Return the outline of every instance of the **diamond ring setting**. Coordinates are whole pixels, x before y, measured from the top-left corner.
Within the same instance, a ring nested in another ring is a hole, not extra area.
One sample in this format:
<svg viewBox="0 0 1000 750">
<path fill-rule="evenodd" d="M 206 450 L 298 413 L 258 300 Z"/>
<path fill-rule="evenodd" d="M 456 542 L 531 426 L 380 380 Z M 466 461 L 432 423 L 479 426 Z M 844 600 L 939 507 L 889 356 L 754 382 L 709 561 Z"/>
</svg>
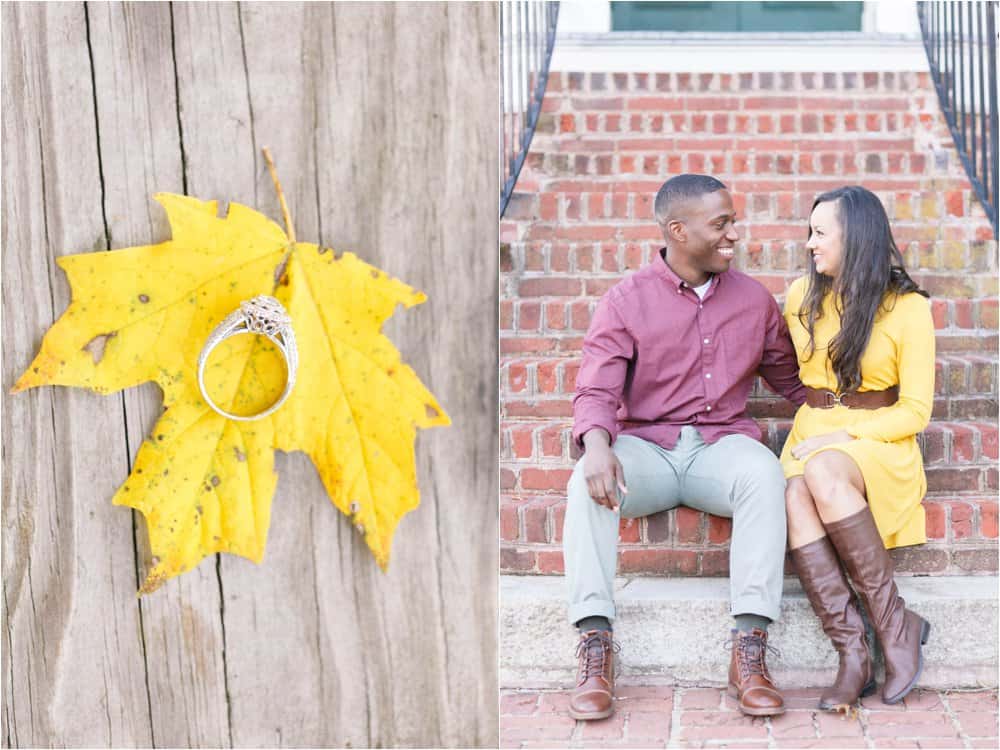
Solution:
<svg viewBox="0 0 1000 750">
<path fill-rule="evenodd" d="M 241 302 L 240 307 L 229 315 L 215 327 L 205 342 L 198 359 L 198 384 L 204 400 L 215 412 L 228 419 L 239 421 L 251 421 L 261 419 L 271 414 L 279 408 L 289 396 L 294 386 L 298 361 L 298 355 L 291 317 L 281 303 L 273 296 L 262 295 Z M 276 402 L 261 412 L 253 415 L 236 415 L 227 412 L 214 403 L 208 394 L 204 382 L 204 372 L 209 355 L 224 339 L 243 334 L 252 334 L 264 336 L 271 340 L 285 359 L 287 372 L 285 388 Z"/>
</svg>

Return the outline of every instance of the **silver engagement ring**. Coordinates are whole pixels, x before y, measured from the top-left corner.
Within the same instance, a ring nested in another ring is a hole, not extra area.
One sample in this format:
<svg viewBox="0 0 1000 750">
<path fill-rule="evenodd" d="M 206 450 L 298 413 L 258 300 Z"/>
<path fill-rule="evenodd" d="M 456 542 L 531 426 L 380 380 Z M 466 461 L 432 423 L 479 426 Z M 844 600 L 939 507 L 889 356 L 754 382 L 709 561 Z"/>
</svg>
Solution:
<svg viewBox="0 0 1000 750">
<path fill-rule="evenodd" d="M 238 309 L 226 317 L 210 334 L 198 358 L 198 382 L 201 393 L 206 402 L 215 412 L 228 419 L 242 421 L 252 421 L 268 416 L 280 407 L 290 394 L 295 383 L 298 355 L 290 316 L 281 303 L 274 297 L 261 295 L 242 302 Z M 285 359 L 287 370 L 287 378 L 284 390 L 276 402 L 258 414 L 243 416 L 228 413 L 215 404 L 208 395 L 204 382 L 204 371 L 209 355 L 219 343 L 228 338 L 247 333 L 265 336 L 274 343 Z"/>
</svg>

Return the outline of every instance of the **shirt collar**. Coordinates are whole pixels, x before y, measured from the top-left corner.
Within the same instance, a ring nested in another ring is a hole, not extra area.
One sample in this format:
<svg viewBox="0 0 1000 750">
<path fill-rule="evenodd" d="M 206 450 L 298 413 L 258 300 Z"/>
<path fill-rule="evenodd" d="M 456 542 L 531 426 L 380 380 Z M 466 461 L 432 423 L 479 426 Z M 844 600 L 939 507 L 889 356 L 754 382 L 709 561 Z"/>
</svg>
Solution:
<svg viewBox="0 0 1000 750">
<path fill-rule="evenodd" d="M 674 289 L 681 291 L 686 288 L 693 288 L 690 284 L 682 280 L 673 270 L 666 261 L 666 247 L 661 247 L 658 252 L 661 263 L 654 263 L 655 268 L 661 277 Z M 710 281 L 710 290 L 718 285 L 721 274 L 712 274 Z"/>
</svg>

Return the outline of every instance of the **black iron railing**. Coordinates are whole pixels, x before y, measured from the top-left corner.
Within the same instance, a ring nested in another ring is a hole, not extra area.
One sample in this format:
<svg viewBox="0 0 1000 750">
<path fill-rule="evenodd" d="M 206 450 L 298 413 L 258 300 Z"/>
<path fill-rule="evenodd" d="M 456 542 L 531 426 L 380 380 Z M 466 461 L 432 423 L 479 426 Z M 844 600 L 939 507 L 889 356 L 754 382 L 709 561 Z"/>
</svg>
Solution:
<svg viewBox="0 0 1000 750">
<path fill-rule="evenodd" d="M 520 0 L 504 0 L 500 5 L 500 78 L 501 82 L 500 101 L 501 128 L 500 175 L 501 184 L 500 217 L 503 215 L 526 157 L 541 109 L 554 42 L 559 2 L 535 2 Z"/>
<path fill-rule="evenodd" d="M 932 78 L 945 116 L 961 159 L 976 194 L 990 219 L 995 235 L 998 228 L 998 135 L 996 28 L 995 21 L 997 2 L 978 0 L 973 2 L 918 2 L 918 13 L 924 45 L 929 61 Z"/>
</svg>

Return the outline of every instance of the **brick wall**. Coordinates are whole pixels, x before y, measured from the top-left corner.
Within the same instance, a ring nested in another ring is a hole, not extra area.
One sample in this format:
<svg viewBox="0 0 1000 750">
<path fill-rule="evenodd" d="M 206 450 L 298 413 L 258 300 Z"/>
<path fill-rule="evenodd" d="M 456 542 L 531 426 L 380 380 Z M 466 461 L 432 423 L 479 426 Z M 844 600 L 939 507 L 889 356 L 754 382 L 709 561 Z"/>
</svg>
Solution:
<svg viewBox="0 0 1000 750">
<path fill-rule="evenodd" d="M 900 572 L 961 574 L 993 572 L 997 565 L 997 248 L 993 233 L 968 184 L 926 73 L 586 74 L 552 73 L 531 153 L 501 227 L 501 566 L 506 572 L 561 573 L 561 539 L 566 483 L 578 454 L 571 441 L 571 402 L 582 340 L 598 297 L 626 274 L 647 262 L 662 243 L 651 209 L 655 192 L 667 177 L 686 171 L 714 174 L 732 189 L 740 217 L 741 243 L 734 266 L 752 274 L 781 300 L 789 283 L 803 273 L 807 214 L 816 193 L 850 182 L 875 190 L 886 207 L 912 275 L 932 294 L 938 352 L 934 421 L 921 438 L 928 478 L 928 544 L 893 552 Z M 684 508 L 621 524 L 620 572 L 637 574 L 728 575 L 729 521 Z M 750 407 L 773 451 L 780 452 L 794 409 L 757 385 Z"/>
</svg>

